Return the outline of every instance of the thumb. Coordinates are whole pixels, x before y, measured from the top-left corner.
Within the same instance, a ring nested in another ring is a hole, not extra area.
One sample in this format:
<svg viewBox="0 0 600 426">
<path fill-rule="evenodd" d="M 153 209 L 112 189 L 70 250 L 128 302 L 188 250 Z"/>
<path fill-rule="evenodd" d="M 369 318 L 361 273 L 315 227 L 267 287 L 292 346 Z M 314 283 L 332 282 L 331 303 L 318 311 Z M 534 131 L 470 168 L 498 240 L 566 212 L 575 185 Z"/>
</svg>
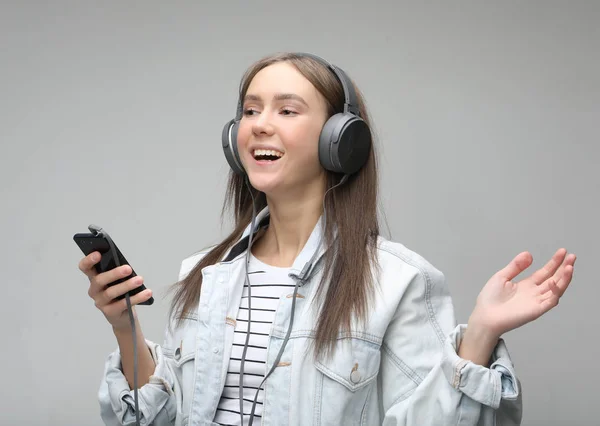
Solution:
<svg viewBox="0 0 600 426">
<path fill-rule="evenodd" d="M 532 264 L 533 260 L 532 255 L 528 252 L 525 251 L 520 253 L 505 267 L 499 271 L 498 271 L 497 275 L 507 280 L 512 280 L 526 269 Z"/>
</svg>

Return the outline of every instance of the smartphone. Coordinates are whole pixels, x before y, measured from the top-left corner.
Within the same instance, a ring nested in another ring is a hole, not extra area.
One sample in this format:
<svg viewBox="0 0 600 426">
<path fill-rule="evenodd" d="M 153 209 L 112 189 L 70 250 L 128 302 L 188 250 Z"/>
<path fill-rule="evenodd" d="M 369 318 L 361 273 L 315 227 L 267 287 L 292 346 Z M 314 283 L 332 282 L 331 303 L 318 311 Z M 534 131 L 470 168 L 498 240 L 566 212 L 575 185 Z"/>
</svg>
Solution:
<svg viewBox="0 0 600 426">
<path fill-rule="evenodd" d="M 117 265 L 113 256 L 108 240 L 102 235 L 98 235 L 90 233 L 78 233 L 73 236 L 75 242 L 86 256 L 95 251 L 101 252 L 101 260 L 95 266 L 96 272 L 101 273 L 114 269 Z M 115 247 L 120 265 L 127 265 L 131 266 L 125 258 L 113 240 L 113 243 Z M 116 280 L 108 285 L 111 286 L 121 283 L 137 275 L 132 266 L 132 272 L 129 276 Z M 146 289 L 143 283 L 142 285 L 128 292 L 130 297 Z M 140 305 L 151 305 L 155 302 L 152 296 Z M 117 297 L 116 301 L 125 298 L 125 294 Z"/>
</svg>

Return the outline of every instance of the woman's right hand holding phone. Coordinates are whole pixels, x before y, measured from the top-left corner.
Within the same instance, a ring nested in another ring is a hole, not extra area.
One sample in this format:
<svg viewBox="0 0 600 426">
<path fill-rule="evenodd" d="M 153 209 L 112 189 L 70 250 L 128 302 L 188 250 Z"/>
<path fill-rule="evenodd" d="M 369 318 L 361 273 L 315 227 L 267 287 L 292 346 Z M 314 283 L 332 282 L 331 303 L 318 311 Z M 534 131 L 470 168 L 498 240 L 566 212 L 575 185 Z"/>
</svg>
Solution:
<svg viewBox="0 0 600 426">
<path fill-rule="evenodd" d="M 88 291 L 89 297 L 93 299 L 97 308 L 102 312 L 115 331 L 131 329 L 130 321 L 125 298 L 118 300 L 114 300 L 118 297 L 140 286 L 143 282 L 142 276 L 135 276 L 124 282 L 111 286 L 110 284 L 131 274 L 132 270 L 129 265 L 120 266 L 106 272 L 98 274 L 94 266 L 100 261 L 101 257 L 100 253 L 96 251 L 91 253 L 83 258 L 79 263 L 79 268 L 88 278 L 90 283 Z M 149 288 L 129 298 L 132 306 L 134 306 L 147 300 L 152 296 L 152 292 Z M 135 316 L 135 308 L 133 312 Z"/>
</svg>

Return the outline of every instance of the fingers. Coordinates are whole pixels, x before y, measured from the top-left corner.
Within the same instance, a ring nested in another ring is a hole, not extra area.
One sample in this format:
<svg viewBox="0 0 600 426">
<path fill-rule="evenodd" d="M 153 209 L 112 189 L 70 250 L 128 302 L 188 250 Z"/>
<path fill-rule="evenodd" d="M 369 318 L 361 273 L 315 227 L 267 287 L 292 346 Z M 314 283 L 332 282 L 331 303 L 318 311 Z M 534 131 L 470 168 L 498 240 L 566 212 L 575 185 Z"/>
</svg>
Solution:
<svg viewBox="0 0 600 426">
<path fill-rule="evenodd" d="M 554 284 L 560 293 L 561 298 L 568 287 L 571 281 L 573 276 L 574 266 L 576 259 L 576 255 L 572 253 L 565 257 L 563 262 L 553 276 L 546 281 L 552 280 L 555 284 Z M 540 284 L 545 287 L 546 282 Z M 541 292 L 547 291 L 547 288 Z"/>
<path fill-rule="evenodd" d="M 539 285 L 554 275 L 563 262 L 567 252 L 565 248 L 561 248 L 554 254 L 548 263 L 538 270 L 532 274 L 531 278 L 535 284 Z"/>
<path fill-rule="evenodd" d="M 553 279 L 549 279 L 540 286 L 545 288 L 544 292 L 541 297 L 540 304 L 543 313 L 544 313 L 557 306 L 561 297 L 562 293 Z"/>
<path fill-rule="evenodd" d="M 569 259 L 572 263 L 568 264 L 563 268 L 558 280 L 554 278 L 549 278 L 537 287 L 540 295 L 542 304 L 549 308 L 556 306 L 568 287 L 572 279 L 574 269 L 573 268 L 573 264 L 575 259 L 573 254 L 573 259 Z"/>
<path fill-rule="evenodd" d="M 110 287 L 106 289 L 103 293 L 103 297 L 107 305 L 115 299 L 120 296 L 142 285 L 143 281 L 143 277 L 139 276 L 136 276 L 124 282 Z"/>
<path fill-rule="evenodd" d="M 90 278 L 92 278 L 97 275 L 98 275 L 94 267 L 100 260 L 101 256 L 99 252 L 95 251 L 84 257 L 79 263 L 79 268 L 84 274 Z"/>
<path fill-rule="evenodd" d="M 90 287 L 88 293 L 89 296 L 94 299 L 105 290 L 108 285 L 118 280 L 126 277 L 131 274 L 132 271 L 130 265 L 124 265 L 103 273 L 94 275 L 90 279 Z"/>
<path fill-rule="evenodd" d="M 536 287 L 535 286 L 536 291 L 540 296 L 542 301 L 552 297 L 556 296 L 559 297 L 562 295 L 556 284 L 556 282 L 552 277 L 543 283 Z"/>
<path fill-rule="evenodd" d="M 572 253 L 568 255 L 567 255 L 561 266 L 555 274 L 554 277 L 558 281 L 559 278 L 563 275 L 564 269 L 568 266 L 574 267 L 574 266 L 576 259 L 576 255 Z"/>
<path fill-rule="evenodd" d="M 132 273 L 132 268 L 128 265 L 123 265 L 110 270 L 100 274 L 95 277 L 95 282 L 102 288 L 120 279 L 124 278 L 128 276 Z"/>
<path fill-rule="evenodd" d="M 574 269 L 572 264 L 567 264 L 563 269 L 561 274 L 556 282 L 556 287 L 559 292 L 561 297 L 568 287 L 571 282 L 573 275 Z"/>
<path fill-rule="evenodd" d="M 139 276 L 135 276 L 123 282 L 109 287 L 100 292 L 95 299 L 97 307 L 101 308 L 112 303 L 118 297 L 140 286 L 143 282 L 143 277 Z"/>
<path fill-rule="evenodd" d="M 121 300 L 115 301 L 101 308 L 101 310 L 107 318 L 112 318 L 119 317 L 123 312 L 127 310 L 127 302 L 125 298 Z M 135 306 L 147 300 L 152 296 L 152 291 L 149 289 L 147 289 L 135 295 L 130 297 L 131 306 Z"/>
<path fill-rule="evenodd" d="M 501 277 L 509 281 L 513 279 L 517 276 L 532 264 L 533 259 L 530 253 L 526 252 L 522 252 L 515 257 L 507 266 L 498 272 Z"/>
</svg>

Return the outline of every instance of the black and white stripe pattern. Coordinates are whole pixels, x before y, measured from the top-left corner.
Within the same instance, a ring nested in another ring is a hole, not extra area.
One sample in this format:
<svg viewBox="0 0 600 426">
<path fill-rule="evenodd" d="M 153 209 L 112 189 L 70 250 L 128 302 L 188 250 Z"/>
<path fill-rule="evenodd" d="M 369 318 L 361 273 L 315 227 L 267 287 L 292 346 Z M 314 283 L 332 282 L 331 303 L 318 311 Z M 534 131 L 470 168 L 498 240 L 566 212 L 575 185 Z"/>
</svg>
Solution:
<svg viewBox="0 0 600 426">
<path fill-rule="evenodd" d="M 266 373 L 266 360 L 269 335 L 280 297 L 292 294 L 295 284 L 288 274 L 290 269 L 270 266 L 260 261 L 251 255 L 249 267 L 249 281 L 252 287 L 251 292 L 251 321 L 250 334 L 244 367 L 244 425 L 247 424 L 256 392 Z M 248 329 L 248 290 L 246 285 L 243 292 L 234 332 L 233 346 L 224 388 L 214 420 L 219 425 L 240 425 L 239 383 L 241 359 Z M 254 424 L 260 424 L 262 409 L 264 388 L 260 389 L 255 410 L 255 419 Z"/>
</svg>

